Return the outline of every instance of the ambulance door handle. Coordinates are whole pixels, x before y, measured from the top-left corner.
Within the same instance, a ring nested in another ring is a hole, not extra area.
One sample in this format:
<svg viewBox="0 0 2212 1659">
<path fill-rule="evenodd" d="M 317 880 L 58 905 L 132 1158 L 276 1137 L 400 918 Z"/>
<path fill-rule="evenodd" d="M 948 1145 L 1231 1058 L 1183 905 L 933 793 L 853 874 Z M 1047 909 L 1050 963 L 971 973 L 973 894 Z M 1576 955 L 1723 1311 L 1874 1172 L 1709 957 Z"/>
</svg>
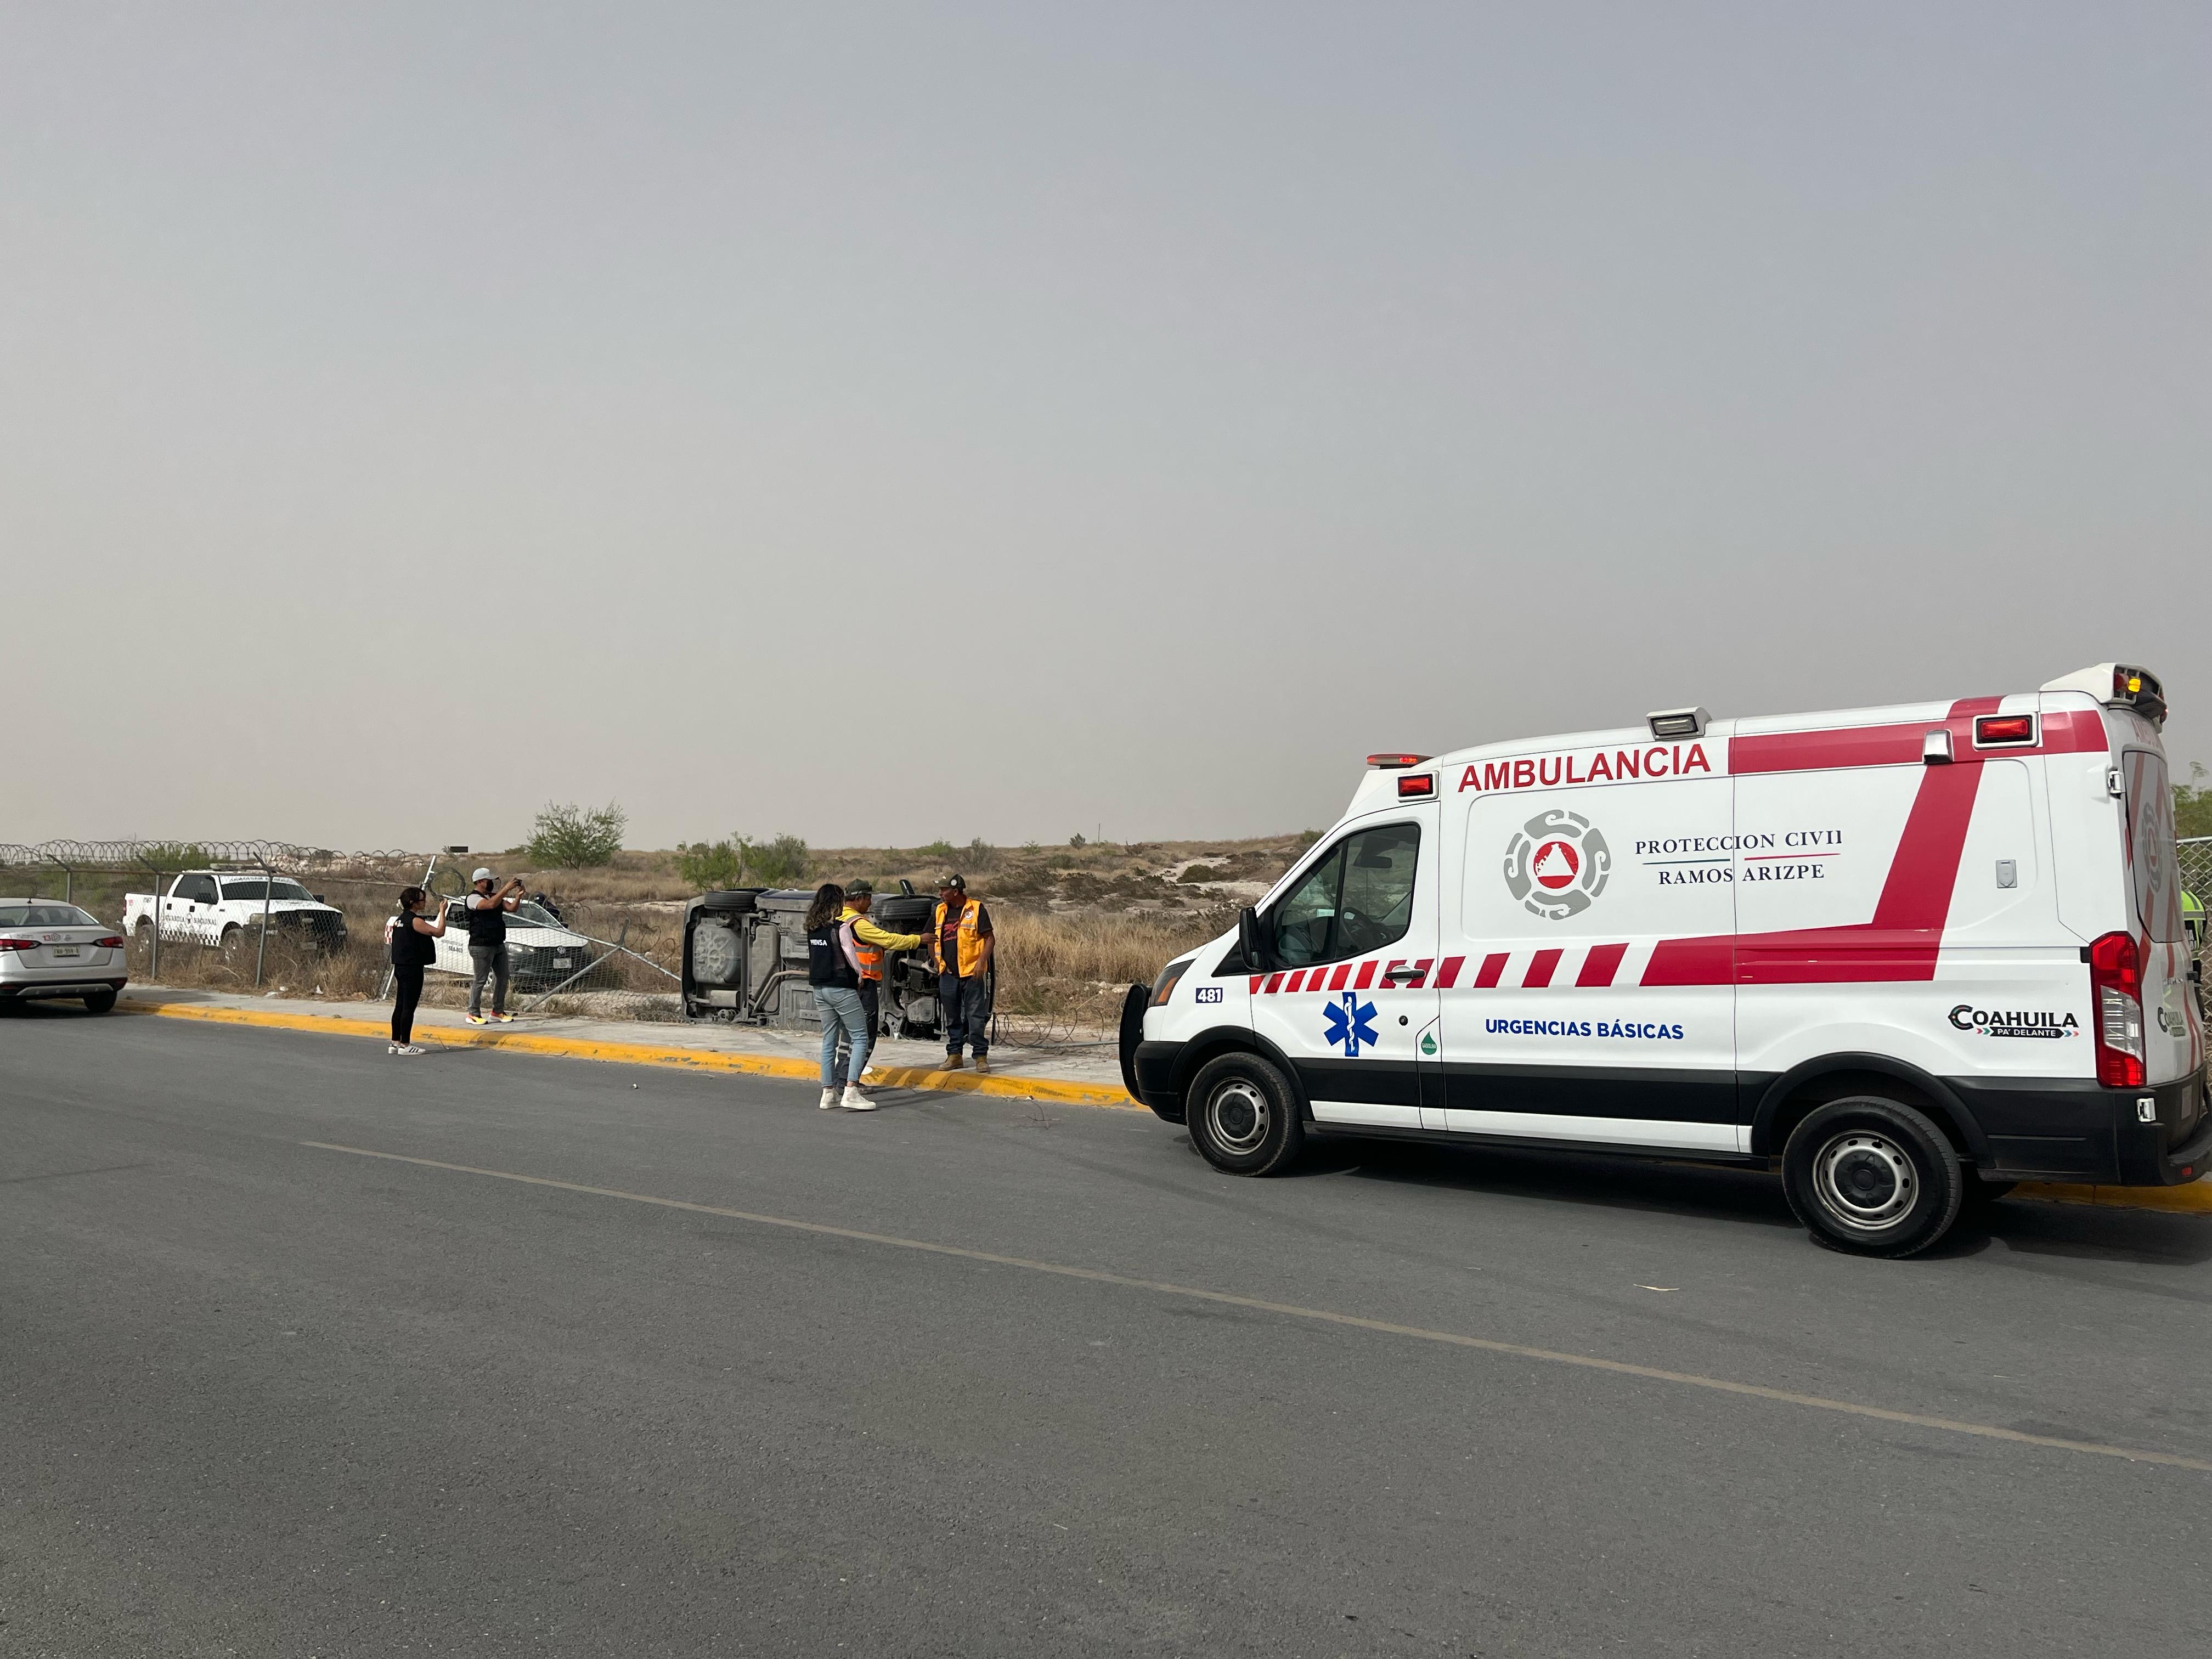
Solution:
<svg viewBox="0 0 2212 1659">
<path fill-rule="evenodd" d="M 1386 982 L 1394 984 L 1401 980 L 1407 980 L 1419 977 L 1422 970 L 1412 965 L 1403 965 L 1388 969 L 1380 977 Z"/>
</svg>

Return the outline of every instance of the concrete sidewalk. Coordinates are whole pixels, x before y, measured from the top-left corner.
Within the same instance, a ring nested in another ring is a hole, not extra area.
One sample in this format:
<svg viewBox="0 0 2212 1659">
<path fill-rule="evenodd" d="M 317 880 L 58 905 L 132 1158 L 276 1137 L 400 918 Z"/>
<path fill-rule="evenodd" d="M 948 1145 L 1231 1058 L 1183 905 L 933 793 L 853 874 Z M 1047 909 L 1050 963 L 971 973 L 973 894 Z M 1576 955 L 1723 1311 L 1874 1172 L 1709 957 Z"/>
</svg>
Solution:
<svg viewBox="0 0 2212 1659">
<path fill-rule="evenodd" d="M 744 1026 L 603 1020 L 531 1015 L 507 1025 L 471 1026 L 459 1010 L 425 1006 L 418 1011 L 413 1035 L 423 1046 L 468 1046 L 567 1057 L 817 1079 L 820 1039 L 814 1033 Z M 1139 1109 L 1121 1085 L 1117 1050 L 1110 1044 L 1060 1048 L 1003 1044 L 991 1051 L 992 1073 L 943 1070 L 945 1051 L 935 1043 L 884 1039 L 872 1051 L 866 1080 L 870 1086 L 924 1088 Z M 388 1003 L 283 998 L 135 985 L 119 1000 L 118 1012 L 389 1040 Z"/>
</svg>

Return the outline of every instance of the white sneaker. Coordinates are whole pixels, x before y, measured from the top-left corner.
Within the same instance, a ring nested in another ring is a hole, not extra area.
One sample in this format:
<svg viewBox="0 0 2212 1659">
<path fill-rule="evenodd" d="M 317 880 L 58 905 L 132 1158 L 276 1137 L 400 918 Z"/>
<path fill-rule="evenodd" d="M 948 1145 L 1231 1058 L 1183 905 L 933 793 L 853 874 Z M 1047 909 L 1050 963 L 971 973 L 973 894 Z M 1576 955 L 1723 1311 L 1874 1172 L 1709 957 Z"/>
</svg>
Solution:
<svg viewBox="0 0 2212 1659">
<path fill-rule="evenodd" d="M 387 1054 L 396 1055 L 404 1052 L 402 1046 L 396 1042 L 389 1042 L 387 1046 Z"/>
<path fill-rule="evenodd" d="M 834 1089 L 825 1088 L 821 1092 L 818 1109 L 825 1110 L 836 1108 L 840 1103 L 837 1091 Z"/>
<path fill-rule="evenodd" d="M 409 1044 L 399 1047 L 396 1052 L 402 1055 L 410 1056 L 419 1056 L 427 1054 L 428 1050 L 422 1046 Z"/>
<path fill-rule="evenodd" d="M 845 1109 L 854 1111 L 871 1111 L 878 1109 L 877 1103 L 862 1094 L 857 1085 L 848 1085 L 844 1092 L 841 1103 Z"/>
</svg>

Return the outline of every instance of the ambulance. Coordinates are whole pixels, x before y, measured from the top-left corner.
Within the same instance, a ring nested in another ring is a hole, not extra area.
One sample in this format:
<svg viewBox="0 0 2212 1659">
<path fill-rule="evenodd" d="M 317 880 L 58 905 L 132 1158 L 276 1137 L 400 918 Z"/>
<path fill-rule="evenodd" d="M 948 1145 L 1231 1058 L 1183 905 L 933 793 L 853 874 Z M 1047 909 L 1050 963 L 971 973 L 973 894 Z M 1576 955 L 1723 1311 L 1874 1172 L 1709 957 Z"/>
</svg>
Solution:
<svg viewBox="0 0 2212 1659">
<path fill-rule="evenodd" d="M 1223 1171 L 1260 1176 L 1285 1170 L 1312 1137 L 1345 1133 L 1778 1166 L 1790 1206 L 1817 1242 L 1848 1252 L 1899 1257 L 1929 1248 L 1970 1207 L 2029 1179 L 2162 1187 L 2197 1180 L 2212 1162 L 2196 965 L 2184 927 L 2159 679 L 2139 668 L 2106 664 L 2016 695 L 1801 715 L 1713 720 L 1703 708 L 1654 712 L 1641 726 L 1490 744 L 1441 756 L 1376 754 L 1346 814 L 1227 934 L 1166 966 L 1151 988 L 1132 988 L 1121 1047 L 1129 1089 Z"/>
</svg>

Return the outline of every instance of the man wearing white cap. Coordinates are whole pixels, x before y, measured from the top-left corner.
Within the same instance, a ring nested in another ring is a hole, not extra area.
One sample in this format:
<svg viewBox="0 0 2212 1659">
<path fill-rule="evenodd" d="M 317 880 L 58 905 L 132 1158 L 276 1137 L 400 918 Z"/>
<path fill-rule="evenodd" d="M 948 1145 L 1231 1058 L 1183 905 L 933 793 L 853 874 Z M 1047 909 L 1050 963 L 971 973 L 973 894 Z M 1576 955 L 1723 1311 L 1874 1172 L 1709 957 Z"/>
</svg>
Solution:
<svg viewBox="0 0 2212 1659">
<path fill-rule="evenodd" d="M 511 878 L 495 892 L 493 872 L 481 866 L 473 872 L 466 907 L 472 985 L 466 1018 L 471 1024 L 483 1025 L 494 1021 L 509 1024 L 514 1017 L 504 1010 L 510 975 L 508 951 L 505 940 L 506 915 L 517 909 L 524 886 L 520 878 Z M 494 980 L 493 1009 L 489 1021 L 482 1011 L 483 989 L 488 975 Z"/>
</svg>

